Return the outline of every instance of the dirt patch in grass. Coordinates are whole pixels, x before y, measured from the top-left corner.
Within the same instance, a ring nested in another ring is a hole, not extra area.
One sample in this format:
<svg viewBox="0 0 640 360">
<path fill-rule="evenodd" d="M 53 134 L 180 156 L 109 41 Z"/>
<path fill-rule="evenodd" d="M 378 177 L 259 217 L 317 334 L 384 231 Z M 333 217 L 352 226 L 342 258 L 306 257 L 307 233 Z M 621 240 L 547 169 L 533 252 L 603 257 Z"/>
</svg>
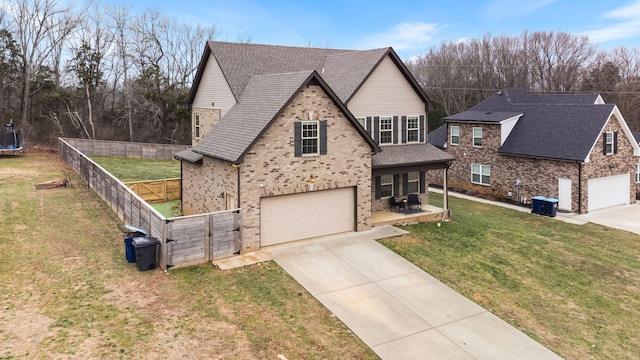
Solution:
<svg viewBox="0 0 640 360">
<path fill-rule="evenodd" d="M 4 211 L 0 219 L 0 358 L 125 358 L 146 359 L 169 358 L 274 359 L 281 353 L 290 359 L 376 359 L 375 355 L 338 320 L 273 262 L 223 272 L 209 265 L 170 270 L 168 275 L 160 270 L 141 272 L 125 261 L 122 225 L 109 208 L 53 154 L 28 154 L 0 164 L 0 206 L 11 211 Z M 35 191 L 33 184 L 61 176 L 65 171 L 72 176 L 73 187 Z"/>
</svg>

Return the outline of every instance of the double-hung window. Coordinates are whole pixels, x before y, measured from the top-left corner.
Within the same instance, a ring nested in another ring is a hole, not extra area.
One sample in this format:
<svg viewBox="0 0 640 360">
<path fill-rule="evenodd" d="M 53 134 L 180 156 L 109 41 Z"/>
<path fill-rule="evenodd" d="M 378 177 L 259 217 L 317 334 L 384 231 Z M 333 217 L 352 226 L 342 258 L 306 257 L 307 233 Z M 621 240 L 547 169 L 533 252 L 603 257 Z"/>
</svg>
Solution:
<svg viewBox="0 0 640 360">
<path fill-rule="evenodd" d="M 366 127 L 366 118 L 362 117 L 358 117 L 360 118 L 356 118 L 356 119 L 361 126 L 366 130 L 367 130 Z"/>
<path fill-rule="evenodd" d="M 605 134 L 604 147 L 604 151 L 605 155 L 609 155 L 614 154 L 614 133 L 612 132 L 606 132 Z"/>
<path fill-rule="evenodd" d="M 640 183 L 640 163 L 636 164 L 636 182 L 639 183 Z"/>
<path fill-rule="evenodd" d="M 319 152 L 319 145 L 318 147 L 319 140 L 318 121 L 302 121 L 302 155 L 317 155 Z"/>
<path fill-rule="evenodd" d="M 380 177 L 380 196 L 384 198 L 385 197 L 390 197 L 394 195 L 393 192 L 393 175 L 383 175 L 381 176 Z"/>
<path fill-rule="evenodd" d="M 379 121 L 380 125 L 379 132 L 380 132 L 379 137 L 379 144 L 391 144 L 393 141 L 393 122 L 392 117 L 380 117 Z"/>
<path fill-rule="evenodd" d="M 418 172 L 410 172 L 406 175 L 408 176 L 407 183 L 407 189 L 406 193 L 419 193 L 420 185 L 420 173 Z"/>
<path fill-rule="evenodd" d="M 199 114 L 194 114 L 194 137 L 196 138 L 200 138 L 200 123 Z"/>
<path fill-rule="evenodd" d="M 476 147 L 481 147 L 482 145 L 482 128 L 478 127 L 474 127 L 473 130 L 473 146 Z"/>
<path fill-rule="evenodd" d="M 472 164 L 472 183 L 480 184 L 485 185 L 490 185 L 490 166 L 477 164 Z"/>
<path fill-rule="evenodd" d="M 459 133 L 460 129 L 459 126 L 451 126 L 450 128 L 451 140 L 450 138 L 451 145 L 459 145 Z"/>
<path fill-rule="evenodd" d="M 407 117 L 407 142 L 411 143 L 414 142 L 419 142 L 419 117 L 417 116 L 411 116 Z"/>
</svg>

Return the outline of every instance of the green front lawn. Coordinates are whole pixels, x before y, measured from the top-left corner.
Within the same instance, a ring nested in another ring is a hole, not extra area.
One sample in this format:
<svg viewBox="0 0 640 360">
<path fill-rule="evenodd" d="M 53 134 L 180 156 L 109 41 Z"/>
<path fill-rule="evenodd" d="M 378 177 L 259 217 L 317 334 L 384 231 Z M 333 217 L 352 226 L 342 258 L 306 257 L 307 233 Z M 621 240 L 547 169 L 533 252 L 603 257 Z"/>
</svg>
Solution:
<svg viewBox="0 0 640 360">
<path fill-rule="evenodd" d="M 626 359 L 637 358 L 640 347 L 640 251 L 640 235 L 592 224 L 574 225 L 553 219 L 456 198 L 450 197 L 453 220 L 438 227 L 436 223 L 409 226 L 405 227 L 411 234 L 381 242 L 457 291 L 472 299 L 567 359 Z M 442 195 L 430 193 L 430 202 L 441 207 Z"/>
</svg>

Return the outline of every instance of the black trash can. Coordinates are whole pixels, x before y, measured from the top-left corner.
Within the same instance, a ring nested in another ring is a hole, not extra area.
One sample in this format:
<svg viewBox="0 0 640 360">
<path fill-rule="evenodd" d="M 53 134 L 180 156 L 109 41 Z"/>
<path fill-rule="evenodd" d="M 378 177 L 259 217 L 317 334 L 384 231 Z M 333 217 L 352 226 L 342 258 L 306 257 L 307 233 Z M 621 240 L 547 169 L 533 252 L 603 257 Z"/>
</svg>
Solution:
<svg viewBox="0 0 640 360">
<path fill-rule="evenodd" d="M 555 217 L 557 213 L 558 201 L 558 199 L 552 198 L 547 198 L 543 205 L 544 211 L 544 215 L 550 216 L 551 217 Z"/>
<path fill-rule="evenodd" d="M 137 237 L 143 237 L 147 236 L 147 232 L 143 230 L 129 225 L 125 225 L 125 228 L 130 231 L 123 234 L 123 238 L 125 246 L 125 257 L 128 263 L 132 263 L 136 262 L 136 258 L 135 249 L 133 245 L 133 239 Z"/>
<path fill-rule="evenodd" d="M 156 265 L 157 250 L 157 246 L 159 242 L 156 238 L 152 237 L 137 237 L 132 240 L 135 250 L 137 267 L 139 271 L 145 271 L 155 269 Z"/>
<path fill-rule="evenodd" d="M 537 214 L 542 214 L 543 212 L 543 203 L 546 199 L 545 197 L 541 196 L 535 196 L 533 197 L 532 198 L 532 211 L 530 212 Z"/>
</svg>

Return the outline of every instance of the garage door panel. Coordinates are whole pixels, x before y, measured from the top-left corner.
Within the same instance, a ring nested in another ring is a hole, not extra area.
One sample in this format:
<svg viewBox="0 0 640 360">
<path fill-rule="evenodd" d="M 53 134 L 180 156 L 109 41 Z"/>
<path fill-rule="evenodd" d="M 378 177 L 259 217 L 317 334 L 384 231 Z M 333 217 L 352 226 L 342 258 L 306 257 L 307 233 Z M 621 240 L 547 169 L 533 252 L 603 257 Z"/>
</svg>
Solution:
<svg viewBox="0 0 640 360">
<path fill-rule="evenodd" d="M 588 180 L 588 210 L 590 211 L 611 206 L 630 203 L 630 175 L 628 174 L 598 178 Z"/>
<path fill-rule="evenodd" d="M 261 221 L 261 246 L 267 246 L 292 241 L 354 230 L 355 208 L 354 200 L 355 192 L 353 188 L 338 189 L 319 191 L 281 196 L 262 198 L 260 203 Z"/>
</svg>

